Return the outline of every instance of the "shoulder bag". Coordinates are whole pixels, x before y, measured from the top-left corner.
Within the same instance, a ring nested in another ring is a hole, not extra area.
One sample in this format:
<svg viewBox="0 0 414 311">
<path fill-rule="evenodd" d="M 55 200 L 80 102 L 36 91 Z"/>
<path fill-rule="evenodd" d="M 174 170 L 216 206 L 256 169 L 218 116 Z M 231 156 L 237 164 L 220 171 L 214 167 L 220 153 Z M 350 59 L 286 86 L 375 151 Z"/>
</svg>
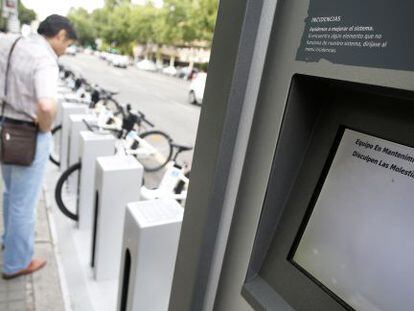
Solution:
<svg viewBox="0 0 414 311">
<path fill-rule="evenodd" d="M 4 99 L 2 105 L 0 147 L 0 160 L 3 164 L 25 166 L 30 166 L 33 162 L 35 157 L 37 138 L 38 128 L 35 122 L 30 122 L 12 119 L 4 117 L 4 112 L 5 106 L 10 104 L 6 102 L 7 96 L 8 78 L 11 56 L 17 43 L 21 38 L 20 36 L 13 44 L 9 52 L 5 76 L 5 82 Z M 15 110 L 26 115 L 33 119 L 27 112 Z"/>
</svg>

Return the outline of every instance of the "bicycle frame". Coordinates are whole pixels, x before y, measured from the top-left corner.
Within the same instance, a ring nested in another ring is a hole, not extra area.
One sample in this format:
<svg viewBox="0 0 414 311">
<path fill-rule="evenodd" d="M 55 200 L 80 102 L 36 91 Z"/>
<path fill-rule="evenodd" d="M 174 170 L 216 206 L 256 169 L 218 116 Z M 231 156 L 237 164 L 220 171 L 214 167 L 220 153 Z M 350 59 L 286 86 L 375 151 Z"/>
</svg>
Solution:
<svg viewBox="0 0 414 311">
<path fill-rule="evenodd" d="M 178 200 L 184 200 L 186 199 L 189 180 L 185 175 L 184 168 L 178 167 L 174 161 L 170 161 L 167 165 L 167 169 L 163 176 L 160 184 L 158 188 L 154 189 L 149 189 L 145 186 L 141 186 L 141 195 L 142 199 L 146 200 L 150 200 L 160 198 L 168 198 Z M 180 193 L 175 193 L 175 189 L 181 180 L 184 184 L 183 188 Z"/>
<path fill-rule="evenodd" d="M 123 145 L 126 155 L 132 155 L 143 158 L 155 155 L 157 155 L 158 152 L 156 148 L 140 137 L 136 131 L 130 131 L 122 142 L 123 142 Z M 138 141 L 138 148 L 134 149 L 132 147 L 136 140 L 137 143 Z"/>
</svg>

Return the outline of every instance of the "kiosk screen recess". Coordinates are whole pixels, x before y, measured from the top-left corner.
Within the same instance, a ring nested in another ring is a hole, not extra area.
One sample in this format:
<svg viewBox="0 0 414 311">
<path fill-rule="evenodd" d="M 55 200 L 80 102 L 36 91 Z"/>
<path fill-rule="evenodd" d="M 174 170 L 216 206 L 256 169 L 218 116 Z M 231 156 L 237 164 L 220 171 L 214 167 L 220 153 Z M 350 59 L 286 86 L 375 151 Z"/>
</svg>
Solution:
<svg viewBox="0 0 414 311">
<path fill-rule="evenodd" d="M 413 310 L 414 300 L 414 148 L 409 147 L 351 130 L 345 129 L 337 150 L 309 217 L 290 259 L 292 263 L 350 309 L 361 310 Z"/>
</svg>

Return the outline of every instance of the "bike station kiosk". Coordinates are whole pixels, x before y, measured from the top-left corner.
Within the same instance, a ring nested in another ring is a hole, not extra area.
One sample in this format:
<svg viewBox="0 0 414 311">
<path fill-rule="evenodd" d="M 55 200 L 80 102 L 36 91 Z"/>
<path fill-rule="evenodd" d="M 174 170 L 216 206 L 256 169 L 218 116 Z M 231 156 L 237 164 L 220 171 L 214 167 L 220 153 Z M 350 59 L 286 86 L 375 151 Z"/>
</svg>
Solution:
<svg viewBox="0 0 414 311">
<path fill-rule="evenodd" d="M 142 182 L 144 170 L 142 165 L 132 156 L 124 156 L 117 155 L 97 158 L 95 168 L 95 194 L 94 203 L 93 226 L 91 234 L 92 245 L 91 254 L 91 267 L 93 268 L 95 280 L 99 281 L 117 279 L 119 274 L 122 242 L 123 226 L 126 207 L 129 202 L 139 201 L 140 197 L 140 186 Z"/>
<path fill-rule="evenodd" d="M 80 132 L 87 130 L 87 126 L 86 126 L 85 122 L 96 122 L 96 117 L 91 114 L 71 114 L 69 118 L 69 126 L 70 130 L 69 139 L 69 144 L 68 161 L 67 168 L 79 162 L 80 156 Z M 77 173 L 72 176 L 69 180 L 68 186 L 70 191 L 76 191 L 77 189 L 76 187 L 79 180 Z"/>
<path fill-rule="evenodd" d="M 162 311 L 167 310 L 170 295 L 179 238 L 184 209 L 174 199 L 158 199 L 149 201 L 143 201 L 128 204 L 125 217 L 121 264 L 118 291 L 118 305 L 117 310 L 143 310 Z"/>
<path fill-rule="evenodd" d="M 61 113 L 62 125 L 60 141 L 60 170 L 63 171 L 67 168 L 69 154 L 70 148 L 70 116 L 73 114 L 86 114 L 88 110 L 87 106 L 71 103 L 63 102 L 60 107 Z"/>
<path fill-rule="evenodd" d="M 79 216 L 78 225 L 80 230 L 91 230 L 93 221 L 93 206 L 95 195 L 93 187 L 95 180 L 96 159 L 99 157 L 114 155 L 115 151 L 115 138 L 111 135 L 106 135 L 98 134 L 88 131 L 82 131 L 80 134 L 80 156 L 81 166 L 79 182 L 79 207 L 78 212 Z"/>
<path fill-rule="evenodd" d="M 412 263 L 414 252 L 414 210 L 411 204 L 414 190 L 414 46 L 406 31 L 413 28 L 411 14 L 414 4 L 405 0 L 394 1 L 284 0 L 262 1 L 221 1 L 193 165 L 191 182 L 183 221 L 169 310 L 281 310 L 329 311 L 343 310 L 412 310 L 414 303 L 414 269 Z"/>
</svg>

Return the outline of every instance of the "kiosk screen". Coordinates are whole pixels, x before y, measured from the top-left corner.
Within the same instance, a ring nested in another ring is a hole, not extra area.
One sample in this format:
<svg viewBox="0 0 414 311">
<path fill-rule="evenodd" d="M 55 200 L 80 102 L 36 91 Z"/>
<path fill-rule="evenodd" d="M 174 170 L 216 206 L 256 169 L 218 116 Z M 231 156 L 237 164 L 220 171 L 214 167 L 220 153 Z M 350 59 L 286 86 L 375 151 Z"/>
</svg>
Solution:
<svg viewBox="0 0 414 311">
<path fill-rule="evenodd" d="M 413 310 L 414 302 L 414 154 L 414 148 L 351 130 L 345 129 L 329 169 L 308 212 L 306 221 L 292 251 L 290 259 L 293 264 L 350 310 Z"/>
</svg>

